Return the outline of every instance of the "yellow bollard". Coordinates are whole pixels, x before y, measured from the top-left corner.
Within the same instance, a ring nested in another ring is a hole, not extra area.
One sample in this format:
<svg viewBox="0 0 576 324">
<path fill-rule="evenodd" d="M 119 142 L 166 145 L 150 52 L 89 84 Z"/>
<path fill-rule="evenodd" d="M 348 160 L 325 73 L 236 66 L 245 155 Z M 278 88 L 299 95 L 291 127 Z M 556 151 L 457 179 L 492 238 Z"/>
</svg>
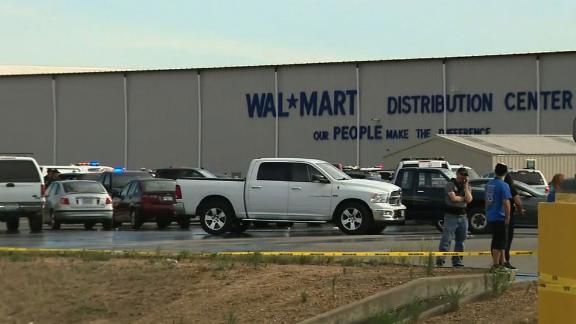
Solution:
<svg viewBox="0 0 576 324">
<path fill-rule="evenodd" d="M 539 243 L 538 254 L 540 279 L 539 277 L 538 303 L 539 323 L 576 323 L 576 254 L 574 250 L 576 246 L 576 203 L 557 202 L 555 203 L 540 203 L 538 215 L 539 237 Z"/>
</svg>

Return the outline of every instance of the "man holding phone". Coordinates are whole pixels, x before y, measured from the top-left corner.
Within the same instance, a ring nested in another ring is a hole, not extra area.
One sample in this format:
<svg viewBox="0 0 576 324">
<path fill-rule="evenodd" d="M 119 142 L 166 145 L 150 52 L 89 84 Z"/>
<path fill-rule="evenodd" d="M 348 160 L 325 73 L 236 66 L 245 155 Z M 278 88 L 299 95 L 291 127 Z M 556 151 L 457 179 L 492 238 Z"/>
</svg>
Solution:
<svg viewBox="0 0 576 324">
<path fill-rule="evenodd" d="M 468 183 L 468 170 L 462 167 L 457 170 L 455 179 L 451 179 L 447 184 L 445 188 L 445 201 L 446 207 L 444 216 L 443 233 L 439 246 L 439 252 L 445 252 L 449 250 L 453 240 L 455 241 L 454 252 L 464 252 L 464 241 L 466 240 L 468 229 L 468 220 L 466 210 L 467 205 L 472 202 L 472 195 L 470 186 Z M 463 267 L 462 256 L 452 256 L 452 265 L 455 267 Z M 436 261 L 436 266 L 443 266 L 445 262 L 445 257 L 438 257 Z"/>
</svg>

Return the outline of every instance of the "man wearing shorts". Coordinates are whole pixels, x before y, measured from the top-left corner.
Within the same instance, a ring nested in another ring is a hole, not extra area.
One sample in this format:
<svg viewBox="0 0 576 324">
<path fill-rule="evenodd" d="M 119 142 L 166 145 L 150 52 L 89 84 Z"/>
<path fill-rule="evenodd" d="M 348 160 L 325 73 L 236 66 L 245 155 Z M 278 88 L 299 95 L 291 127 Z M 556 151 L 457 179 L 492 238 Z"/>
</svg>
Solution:
<svg viewBox="0 0 576 324">
<path fill-rule="evenodd" d="M 503 267 L 504 259 L 504 253 L 507 242 L 507 228 L 510 221 L 510 203 L 511 193 L 509 185 L 503 181 L 508 171 L 507 165 L 498 163 L 495 168 L 495 173 L 496 177 L 488 182 L 486 186 L 486 209 L 488 225 L 491 230 L 492 234 L 491 252 L 492 252 L 493 265 L 491 270 L 495 270 Z"/>
</svg>

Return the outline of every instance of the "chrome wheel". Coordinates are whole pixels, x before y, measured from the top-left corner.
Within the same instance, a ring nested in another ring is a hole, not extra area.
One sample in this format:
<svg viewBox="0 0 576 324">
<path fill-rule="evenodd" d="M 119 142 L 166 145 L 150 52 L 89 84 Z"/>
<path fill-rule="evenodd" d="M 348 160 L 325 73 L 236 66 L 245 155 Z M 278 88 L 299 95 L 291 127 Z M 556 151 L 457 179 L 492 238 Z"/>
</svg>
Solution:
<svg viewBox="0 0 576 324">
<path fill-rule="evenodd" d="M 469 225 L 472 231 L 479 233 L 485 232 L 487 228 L 487 219 L 485 214 L 481 213 L 474 213 L 470 218 L 470 223 Z"/>
<path fill-rule="evenodd" d="M 362 213 L 357 209 L 352 207 L 344 210 L 341 215 L 341 223 L 344 228 L 350 231 L 354 231 L 358 229 L 362 224 Z"/>
<path fill-rule="evenodd" d="M 205 212 L 204 222 L 209 229 L 217 231 L 221 229 L 222 228 L 223 228 L 226 223 L 226 215 L 222 209 L 218 208 L 212 208 L 208 210 Z"/>
</svg>

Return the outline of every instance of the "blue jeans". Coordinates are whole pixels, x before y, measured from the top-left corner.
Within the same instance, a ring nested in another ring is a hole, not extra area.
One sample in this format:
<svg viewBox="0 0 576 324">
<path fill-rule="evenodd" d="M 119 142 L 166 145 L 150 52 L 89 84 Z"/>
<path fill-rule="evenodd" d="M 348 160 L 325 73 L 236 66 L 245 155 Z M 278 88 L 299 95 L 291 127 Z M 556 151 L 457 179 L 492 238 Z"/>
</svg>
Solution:
<svg viewBox="0 0 576 324">
<path fill-rule="evenodd" d="M 443 228 L 443 232 L 439 247 L 439 252 L 445 252 L 449 251 L 452 241 L 455 240 L 454 252 L 464 252 L 464 242 L 467 238 L 468 226 L 468 218 L 464 215 L 445 214 Z M 452 256 L 452 265 L 458 265 L 462 264 L 462 257 L 458 256 Z M 436 262 L 444 262 L 445 257 L 438 257 Z"/>
</svg>

